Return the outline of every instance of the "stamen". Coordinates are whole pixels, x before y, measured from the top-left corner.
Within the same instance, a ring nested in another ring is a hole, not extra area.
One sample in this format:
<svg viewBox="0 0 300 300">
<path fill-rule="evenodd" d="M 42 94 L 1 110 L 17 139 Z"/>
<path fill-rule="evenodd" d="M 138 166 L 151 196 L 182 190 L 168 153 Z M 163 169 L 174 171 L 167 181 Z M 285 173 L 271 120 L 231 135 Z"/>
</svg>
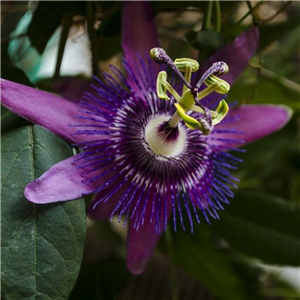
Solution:
<svg viewBox="0 0 300 300">
<path fill-rule="evenodd" d="M 175 72 L 183 82 L 190 90 L 192 87 L 189 82 L 187 82 L 185 78 L 179 70 L 175 64 L 172 60 L 166 53 L 162 48 L 161 48 L 155 47 L 157 48 L 152 48 L 150 51 L 150 55 L 156 62 L 161 63 L 165 63 L 175 71 Z"/>
<path fill-rule="evenodd" d="M 177 58 L 174 62 L 179 71 L 184 72 L 184 76 L 186 80 L 186 81 L 190 83 L 191 79 L 191 76 L 192 72 L 198 71 L 199 67 L 199 63 L 196 61 L 192 59 L 186 58 L 179 58 L 178 60 Z M 182 95 L 184 92 L 189 88 L 185 85 L 183 85 Z"/>
<path fill-rule="evenodd" d="M 225 100 L 221 100 L 216 110 L 217 116 L 218 117 L 213 118 L 212 123 L 213 121 L 213 125 L 215 125 L 219 123 L 224 119 L 227 114 L 229 110 L 228 104 L 227 104 Z"/>
<path fill-rule="evenodd" d="M 215 90 L 217 93 L 224 94 L 228 93 L 230 89 L 230 86 L 226 81 L 219 78 L 214 75 L 210 75 L 205 81 L 205 84 L 209 86 L 214 85 L 216 85 L 216 89 Z"/>
<path fill-rule="evenodd" d="M 157 95 L 158 93 L 159 98 L 166 100 L 170 100 L 166 92 L 168 91 L 176 100 L 177 101 L 179 102 L 181 97 L 178 94 L 174 88 L 168 83 L 167 78 L 167 74 L 165 71 L 161 71 L 158 75 L 156 85 Z"/>
<path fill-rule="evenodd" d="M 212 75 L 222 75 L 228 72 L 229 68 L 227 64 L 224 62 L 216 62 L 204 73 L 198 82 L 195 87 L 196 90 L 200 90 L 199 89 L 206 79 L 207 79 Z"/>
</svg>

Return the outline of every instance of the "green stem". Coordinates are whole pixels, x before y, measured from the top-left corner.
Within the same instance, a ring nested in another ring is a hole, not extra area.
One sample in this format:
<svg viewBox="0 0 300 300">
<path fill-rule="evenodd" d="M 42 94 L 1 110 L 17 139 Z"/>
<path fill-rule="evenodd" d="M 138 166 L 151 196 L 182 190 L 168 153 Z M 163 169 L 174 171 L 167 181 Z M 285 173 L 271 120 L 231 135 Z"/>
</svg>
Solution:
<svg viewBox="0 0 300 300">
<path fill-rule="evenodd" d="M 199 101 L 216 90 L 219 85 L 218 83 L 214 83 L 204 89 L 202 91 L 197 94 L 197 96 L 199 100 Z"/>
<path fill-rule="evenodd" d="M 175 89 L 167 82 L 165 82 L 164 85 L 165 89 L 174 97 L 177 102 L 180 102 L 181 98 Z"/>
<path fill-rule="evenodd" d="M 205 29 L 209 29 L 211 25 L 212 9 L 213 2 L 211 1 L 208 2 L 208 7 L 206 15 L 205 25 Z"/>
<path fill-rule="evenodd" d="M 70 13 L 70 15 L 67 15 L 62 26 L 62 29 L 59 42 L 57 58 L 54 75 L 53 77 L 56 79 L 57 78 L 59 78 L 60 74 L 60 70 L 64 52 L 65 46 L 67 40 L 70 27 L 71 27 L 73 17 Z"/>
<path fill-rule="evenodd" d="M 221 31 L 221 13 L 220 2 L 217 0 L 215 2 L 214 0 L 216 11 L 216 31 L 219 32 Z"/>
<path fill-rule="evenodd" d="M 268 22 L 275 18 L 277 16 L 285 10 L 293 1 L 287 1 L 275 14 L 270 17 L 266 19 L 259 19 L 259 22 Z"/>
<path fill-rule="evenodd" d="M 253 15 L 254 11 L 261 5 L 263 4 L 263 1 L 260 1 L 246 13 L 236 24 L 236 26 L 239 25 L 251 14 Z M 248 2 L 247 3 L 248 5 Z"/>
<path fill-rule="evenodd" d="M 87 29 L 89 36 L 90 42 L 91 42 L 92 62 L 92 68 L 93 74 L 94 76 L 98 76 L 98 57 L 97 44 L 96 33 L 94 28 L 95 16 L 95 3 L 91 1 L 87 1 Z"/>
</svg>

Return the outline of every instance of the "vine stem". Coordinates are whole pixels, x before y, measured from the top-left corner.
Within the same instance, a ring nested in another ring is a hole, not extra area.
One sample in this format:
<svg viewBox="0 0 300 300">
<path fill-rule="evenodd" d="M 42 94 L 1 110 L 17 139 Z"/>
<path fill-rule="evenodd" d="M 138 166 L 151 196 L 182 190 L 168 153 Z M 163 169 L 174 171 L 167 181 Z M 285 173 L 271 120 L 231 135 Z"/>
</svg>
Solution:
<svg viewBox="0 0 300 300">
<path fill-rule="evenodd" d="M 87 1 L 87 28 L 91 44 L 92 60 L 92 71 L 94 76 L 98 76 L 98 50 L 97 45 L 98 47 L 96 33 L 94 29 L 95 17 L 95 3 L 90 1 Z"/>
<path fill-rule="evenodd" d="M 263 4 L 263 1 L 260 1 L 246 13 L 235 25 L 237 26 L 240 25 L 251 13 L 253 16 L 253 13 L 259 6 Z M 247 3 L 248 5 L 248 2 Z"/>
<path fill-rule="evenodd" d="M 219 32 L 221 31 L 221 13 L 220 2 L 217 0 L 215 2 L 214 0 L 216 12 L 216 31 Z"/>
<path fill-rule="evenodd" d="M 68 15 L 67 15 L 62 26 L 58 49 L 57 58 L 54 75 L 53 77 L 54 79 L 59 78 L 60 74 L 60 70 L 64 52 L 65 47 L 68 36 L 69 30 L 71 26 L 73 17 L 74 16 L 70 14 Z"/>
<path fill-rule="evenodd" d="M 209 1 L 208 4 L 208 6 L 206 16 L 205 25 L 205 29 L 209 29 L 211 25 L 212 9 L 213 1 Z"/>
</svg>

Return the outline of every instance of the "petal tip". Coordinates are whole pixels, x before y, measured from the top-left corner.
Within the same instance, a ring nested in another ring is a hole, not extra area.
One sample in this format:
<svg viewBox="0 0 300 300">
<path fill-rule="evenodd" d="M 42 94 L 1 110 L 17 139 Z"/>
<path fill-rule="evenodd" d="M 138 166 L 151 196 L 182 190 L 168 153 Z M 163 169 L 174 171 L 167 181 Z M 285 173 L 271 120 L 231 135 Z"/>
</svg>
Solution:
<svg viewBox="0 0 300 300">
<path fill-rule="evenodd" d="M 137 276 L 137 275 L 141 275 L 145 270 L 146 265 L 145 267 L 145 265 L 141 266 L 138 265 L 137 267 L 137 265 L 133 266 L 127 262 L 127 268 L 131 274 Z"/>
<path fill-rule="evenodd" d="M 35 181 L 34 181 L 30 183 L 25 187 L 24 191 L 24 195 L 27 200 L 33 203 L 38 204 L 40 203 L 37 198 L 35 193 L 34 190 L 33 186 L 35 185 Z"/>
<path fill-rule="evenodd" d="M 277 122 L 277 128 L 276 125 L 273 131 L 275 131 L 279 130 L 283 127 L 289 122 L 292 117 L 293 113 L 293 109 L 290 107 L 282 104 L 278 105 L 268 104 L 270 105 L 261 105 L 262 107 L 264 106 L 268 109 L 269 108 L 271 114 L 272 112 L 273 117 Z"/>
<path fill-rule="evenodd" d="M 282 122 L 284 122 L 283 125 L 287 124 L 289 122 L 293 115 L 293 111 L 294 112 L 292 108 L 288 106 L 284 105 L 278 105 L 278 107 L 283 109 L 286 113 L 286 117 L 284 121 Z"/>
</svg>

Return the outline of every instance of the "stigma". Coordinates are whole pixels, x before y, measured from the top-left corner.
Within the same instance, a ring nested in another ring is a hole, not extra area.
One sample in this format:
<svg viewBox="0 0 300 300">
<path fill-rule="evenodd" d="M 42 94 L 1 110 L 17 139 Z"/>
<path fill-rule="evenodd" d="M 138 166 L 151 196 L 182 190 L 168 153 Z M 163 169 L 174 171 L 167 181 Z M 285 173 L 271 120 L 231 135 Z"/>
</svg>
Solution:
<svg viewBox="0 0 300 300">
<path fill-rule="evenodd" d="M 221 122 L 225 117 L 229 110 L 228 104 L 222 99 L 215 110 L 211 110 L 202 104 L 201 100 L 213 92 L 225 94 L 230 90 L 230 86 L 226 81 L 217 77 L 230 71 L 228 65 L 224 62 L 215 62 L 202 76 L 194 87 L 191 83 L 192 73 L 199 69 L 199 63 L 193 59 L 185 58 L 180 58 L 173 61 L 162 48 L 151 48 L 150 55 L 157 63 L 164 63 L 173 69 L 183 83 L 183 87 L 180 95 L 167 80 L 167 74 L 164 70 L 158 73 L 156 85 L 156 89 L 158 97 L 165 100 L 170 100 L 168 93 L 176 100 L 175 106 L 176 110 L 175 114 L 167 121 L 168 128 L 177 128 L 181 119 L 188 128 L 193 130 L 197 129 L 206 135 L 211 133 L 215 125 Z M 191 117 L 191 112 L 195 113 Z M 207 87 L 202 88 L 203 84 Z"/>
</svg>

